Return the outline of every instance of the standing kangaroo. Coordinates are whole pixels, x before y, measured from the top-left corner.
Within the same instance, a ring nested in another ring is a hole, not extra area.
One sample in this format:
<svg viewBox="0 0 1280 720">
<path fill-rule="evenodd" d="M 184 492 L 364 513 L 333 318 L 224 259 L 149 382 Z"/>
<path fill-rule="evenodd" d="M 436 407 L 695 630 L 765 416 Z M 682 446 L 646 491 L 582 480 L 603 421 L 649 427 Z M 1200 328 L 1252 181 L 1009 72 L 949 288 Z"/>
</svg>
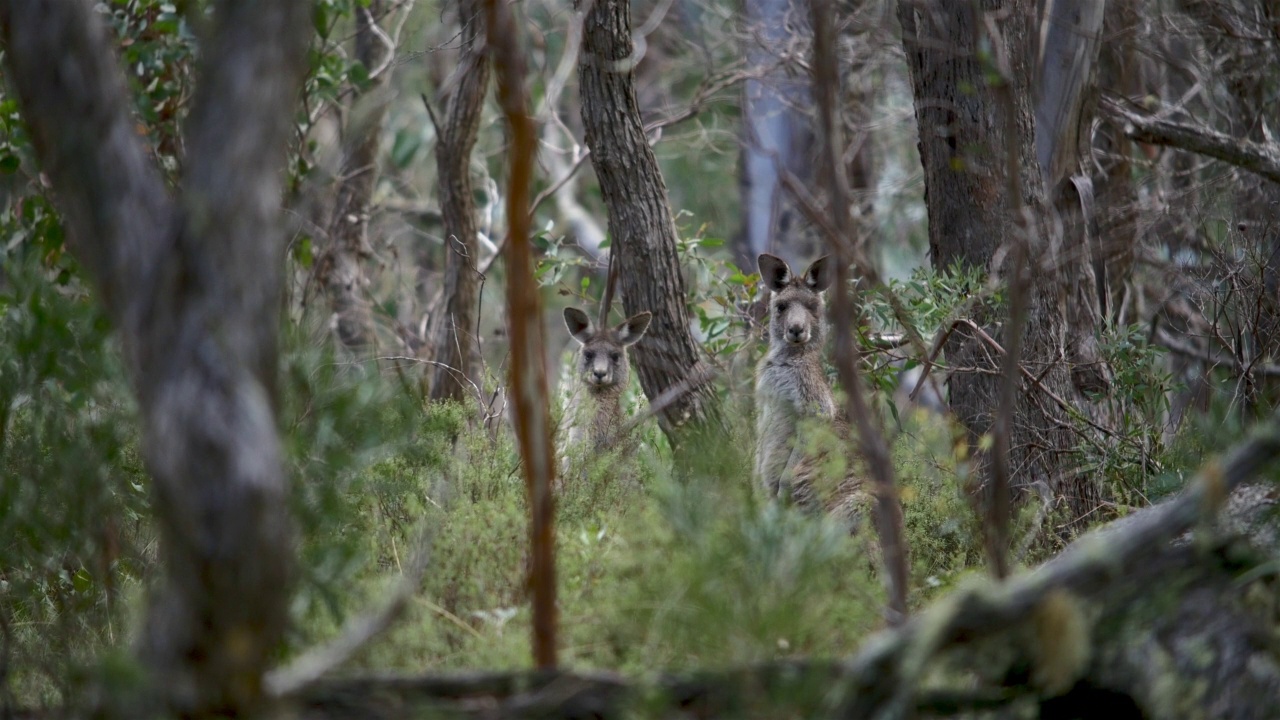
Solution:
<svg viewBox="0 0 1280 720">
<path fill-rule="evenodd" d="M 612 448 L 624 423 L 622 396 L 629 382 L 629 365 L 626 348 L 640 340 L 650 325 L 651 313 L 643 311 L 613 328 L 594 326 L 585 311 L 575 307 L 564 309 L 564 318 L 570 334 L 581 346 L 575 358 L 576 384 L 568 409 L 569 429 L 566 447 L 572 447 L 586 441 L 593 451 L 606 451 Z"/>
<path fill-rule="evenodd" d="M 852 462 L 845 462 L 845 476 L 832 496 L 823 499 L 815 482 L 820 479 L 829 459 L 829 450 L 814 448 L 802 435 L 815 424 L 826 424 L 835 430 L 836 439 L 848 440 L 848 423 L 839 411 L 822 363 L 825 330 L 823 293 L 832 285 L 834 269 L 827 255 L 814 261 L 801 276 L 794 275 L 785 260 L 765 252 L 757 260 L 763 284 L 771 291 L 769 309 L 768 352 L 757 368 L 756 397 L 757 423 L 756 476 L 772 499 L 782 494 L 810 512 L 826 509 L 854 524 L 861 499 L 860 481 L 852 473 Z"/>
</svg>

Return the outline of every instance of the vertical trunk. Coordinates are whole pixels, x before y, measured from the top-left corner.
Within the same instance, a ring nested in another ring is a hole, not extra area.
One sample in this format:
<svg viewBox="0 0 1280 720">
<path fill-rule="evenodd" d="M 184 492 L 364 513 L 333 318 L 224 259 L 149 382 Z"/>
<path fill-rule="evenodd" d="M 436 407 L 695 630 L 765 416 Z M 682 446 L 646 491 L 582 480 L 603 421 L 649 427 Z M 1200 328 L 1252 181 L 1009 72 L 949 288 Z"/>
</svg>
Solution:
<svg viewBox="0 0 1280 720">
<path fill-rule="evenodd" d="M 144 425 L 143 448 L 154 483 L 154 507 L 161 533 L 164 573 L 143 626 L 140 652 L 150 671 L 151 689 L 171 713 L 193 718 L 251 713 L 261 697 L 260 680 L 283 634 L 292 558 L 284 473 L 275 417 L 279 291 L 283 246 L 278 236 L 284 151 L 303 70 L 309 18 L 305 2 L 216 2 L 186 136 L 187 155 L 179 200 L 172 200 L 134 129 L 125 82 L 107 42 L 107 31 L 89 3 L 6 0 L 0 3 L 0 37 L 5 48 L 6 76 L 16 88 L 43 169 L 53 184 L 74 251 L 94 281 L 123 342 Z M 135 707 L 130 716 L 158 714 Z"/>
<path fill-rule="evenodd" d="M 1137 219 L 1139 200 L 1133 176 L 1133 144 L 1116 124 L 1105 124 L 1097 135 L 1097 157 L 1102 173 L 1097 190 L 1098 235 L 1102 258 L 1107 274 L 1104 284 L 1107 301 L 1104 319 L 1127 325 L 1132 320 L 1119 315 L 1119 305 L 1131 272 L 1138 241 Z M 1099 61 L 1099 85 L 1132 98 L 1140 96 L 1143 85 L 1136 41 L 1144 0 L 1112 0 L 1110 13 L 1104 18 L 1103 37 Z"/>
<path fill-rule="evenodd" d="M 324 288 L 334 315 L 335 331 L 343 345 L 355 351 L 369 348 L 375 341 L 372 317 L 368 300 L 364 297 L 366 281 L 362 264 L 371 254 L 367 238 L 369 207 L 378 177 L 377 158 L 382 122 L 388 102 L 382 92 L 390 65 L 372 80 L 371 88 L 356 91 L 345 130 L 344 157 L 332 215 L 328 225 L 328 242 L 318 278 Z M 378 34 L 377 21 L 385 11 L 385 0 L 369 0 L 368 5 L 355 4 L 357 26 L 356 37 L 356 59 L 371 73 L 378 71 L 386 61 L 389 50 Z"/>
<path fill-rule="evenodd" d="M 744 82 L 743 99 L 744 136 L 741 152 L 742 229 L 736 244 L 739 267 L 754 268 L 757 254 L 768 251 L 779 256 L 793 266 L 813 259 L 816 245 L 805 231 L 809 224 L 801 222 L 791 200 L 783 192 L 779 174 L 793 173 L 807 188 L 815 181 L 812 119 L 806 109 L 813 105 L 808 76 L 795 71 L 787 57 L 799 42 L 807 43 L 811 36 L 807 12 L 791 0 L 751 0 L 744 3 L 745 27 L 748 38 L 747 61 L 754 74 Z"/>
<path fill-rule="evenodd" d="M 436 154 L 441 209 L 444 221 L 446 263 L 444 296 L 446 304 L 442 317 L 435 323 L 432 344 L 437 363 L 430 392 L 431 400 L 467 398 L 476 374 L 473 361 L 479 340 L 477 333 L 479 283 L 476 211 L 470 173 L 470 159 L 477 137 L 488 80 L 489 67 L 483 47 L 476 42 L 482 32 L 479 0 L 458 0 L 458 15 L 462 28 L 462 47 L 456 72 L 453 94 L 449 97 Z"/>
<path fill-rule="evenodd" d="M 636 100 L 633 74 L 626 66 L 633 53 L 629 5 L 621 0 L 594 0 L 584 20 L 584 35 L 579 70 L 582 117 L 593 164 L 609 214 L 608 226 L 620 272 L 620 292 L 627 316 L 648 310 L 654 316 L 648 332 L 632 351 L 641 385 L 651 402 L 665 391 L 704 373 L 697 345 L 691 333 L 686 286 L 676 250 L 676 233 L 664 183 L 653 153 L 644 136 Z M 717 396 L 704 381 L 665 406 L 658 415 L 660 426 L 675 447 L 682 447 L 682 427 L 721 433 L 724 429 Z"/>
<path fill-rule="evenodd" d="M 1032 268 L 1022 365 L 1037 381 L 1023 380 L 1014 408 L 1009 457 L 1015 491 L 1041 484 L 1065 500 L 1073 520 L 1096 508 L 1098 492 L 1089 479 L 1071 471 L 1080 442 L 1066 408 L 1059 406 L 1053 395 L 1079 407 L 1085 404 L 1071 378 L 1067 361 L 1068 299 L 1079 283 L 1079 265 L 1088 261 L 1050 236 L 1045 216 L 1043 183 L 1036 155 L 1032 100 L 1034 3 L 1023 0 L 971 3 L 903 2 L 898 5 L 913 87 L 925 181 L 932 263 L 941 271 L 956 264 L 991 271 L 998 247 L 1027 241 Z M 972 448 L 980 436 L 990 430 L 996 404 L 995 353 L 973 333 L 960 327 L 944 348 L 953 373 L 948 381 L 952 411 L 968 430 Z M 1012 85 L 1005 100 L 988 82 L 979 46 L 1004 42 Z M 975 308 L 975 321 L 993 331 L 999 316 L 993 307 Z M 1007 153 L 1015 153 L 1017 177 L 1007 179 L 1004 165 Z M 1004 102 L 1013 102 L 1013 122 L 1007 133 L 1002 110 Z M 1011 208 L 1014 192 L 1022 198 L 1022 207 Z M 988 23 L 998 31 L 1001 39 L 989 38 Z M 1018 216 L 1025 212 L 1030 219 L 1023 228 Z M 985 476 L 986 458 L 977 458 Z"/>
</svg>

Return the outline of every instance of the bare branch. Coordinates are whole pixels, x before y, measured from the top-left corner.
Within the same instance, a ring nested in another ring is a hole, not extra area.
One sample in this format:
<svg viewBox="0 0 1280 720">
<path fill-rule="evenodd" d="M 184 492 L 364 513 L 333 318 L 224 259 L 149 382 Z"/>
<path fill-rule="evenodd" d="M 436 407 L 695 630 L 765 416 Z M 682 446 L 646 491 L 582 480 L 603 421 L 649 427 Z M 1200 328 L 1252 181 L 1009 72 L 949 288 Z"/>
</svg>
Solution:
<svg viewBox="0 0 1280 720">
<path fill-rule="evenodd" d="M 1217 159 L 1280 184 L 1280 147 L 1273 143 L 1262 143 L 1236 138 L 1206 127 L 1177 122 L 1142 112 L 1114 97 L 1103 97 L 1099 104 L 1100 110 L 1123 123 L 1125 134 L 1132 140 L 1171 147 Z"/>
</svg>

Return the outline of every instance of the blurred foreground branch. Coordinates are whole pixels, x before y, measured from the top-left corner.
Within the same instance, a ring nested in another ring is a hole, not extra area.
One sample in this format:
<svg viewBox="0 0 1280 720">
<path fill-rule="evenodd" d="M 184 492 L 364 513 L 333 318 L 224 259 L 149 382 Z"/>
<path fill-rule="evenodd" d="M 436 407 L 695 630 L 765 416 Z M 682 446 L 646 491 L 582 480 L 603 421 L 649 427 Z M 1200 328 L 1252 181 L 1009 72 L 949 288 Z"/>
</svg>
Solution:
<svg viewBox="0 0 1280 720">
<path fill-rule="evenodd" d="M 486 29 L 500 101 L 509 129 L 511 162 L 507 200 L 508 233 L 507 272 L 508 317 L 511 348 L 513 419 L 526 479 L 530 512 L 530 590 L 532 595 L 534 659 L 540 669 L 556 666 L 556 626 L 553 503 L 554 463 L 541 309 L 537 285 L 534 279 L 528 207 L 536 149 L 536 136 L 529 110 L 522 36 L 506 0 L 488 0 Z"/>
</svg>

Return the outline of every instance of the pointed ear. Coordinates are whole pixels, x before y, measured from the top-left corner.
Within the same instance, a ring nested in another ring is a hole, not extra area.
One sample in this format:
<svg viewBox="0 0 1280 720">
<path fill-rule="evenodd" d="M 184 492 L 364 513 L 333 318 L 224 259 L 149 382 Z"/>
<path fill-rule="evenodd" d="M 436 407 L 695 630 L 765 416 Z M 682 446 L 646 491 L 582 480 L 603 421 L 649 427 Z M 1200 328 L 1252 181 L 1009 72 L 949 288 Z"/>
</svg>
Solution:
<svg viewBox="0 0 1280 720">
<path fill-rule="evenodd" d="M 834 281 L 835 267 L 829 256 L 824 256 L 814 261 L 806 270 L 803 280 L 806 287 L 815 292 L 822 292 L 829 288 Z"/>
<path fill-rule="evenodd" d="M 625 347 L 638 342 L 646 332 L 651 322 L 652 314 L 647 311 L 633 316 L 616 327 L 614 331 L 619 343 Z"/>
<path fill-rule="evenodd" d="M 580 343 L 584 343 L 589 339 L 592 334 L 592 326 L 589 316 L 581 309 L 574 307 L 567 307 L 564 311 L 564 317 L 566 325 L 572 337 Z"/>
<path fill-rule="evenodd" d="M 761 253 L 758 258 L 758 266 L 763 283 L 771 290 L 775 292 L 779 291 L 786 287 L 792 280 L 792 273 L 787 263 L 781 258 L 768 253 Z"/>
</svg>

